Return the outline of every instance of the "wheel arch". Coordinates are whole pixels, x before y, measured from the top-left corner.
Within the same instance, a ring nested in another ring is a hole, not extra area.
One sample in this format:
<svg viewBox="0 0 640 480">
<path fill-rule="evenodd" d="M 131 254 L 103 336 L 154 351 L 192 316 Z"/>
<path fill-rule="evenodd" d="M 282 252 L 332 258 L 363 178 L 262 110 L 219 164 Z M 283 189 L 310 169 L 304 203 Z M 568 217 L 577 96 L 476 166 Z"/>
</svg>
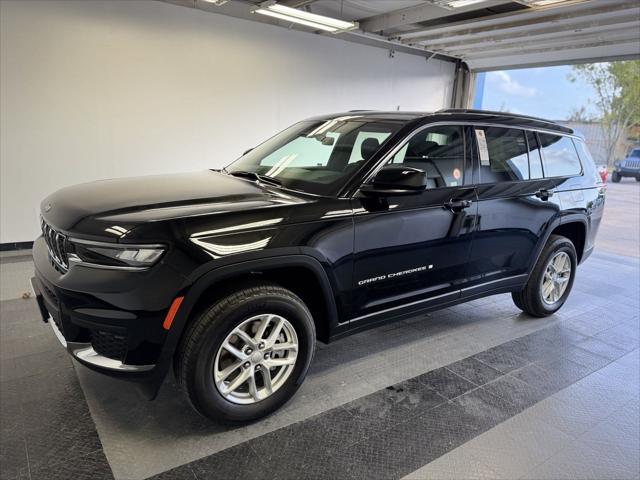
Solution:
<svg viewBox="0 0 640 480">
<path fill-rule="evenodd" d="M 200 276 L 189 288 L 171 327 L 167 347 L 174 351 L 188 323 L 200 310 L 221 296 L 250 282 L 263 281 L 270 281 L 290 290 L 303 300 L 312 314 L 318 340 L 327 342 L 333 326 L 338 325 L 338 313 L 332 284 L 323 266 L 316 258 L 302 254 L 255 259 L 231 264 L 215 268 Z"/>
<path fill-rule="evenodd" d="M 576 217 L 566 220 L 563 219 L 563 222 L 552 230 L 551 234 L 564 236 L 564 237 L 569 239 L 574 245 L 578 259 L 578 263 L 581 263 L 583 258 L 586 241 L 587 229 L 587 223 L 585 219 L 576 216 Z"/>
</svg>

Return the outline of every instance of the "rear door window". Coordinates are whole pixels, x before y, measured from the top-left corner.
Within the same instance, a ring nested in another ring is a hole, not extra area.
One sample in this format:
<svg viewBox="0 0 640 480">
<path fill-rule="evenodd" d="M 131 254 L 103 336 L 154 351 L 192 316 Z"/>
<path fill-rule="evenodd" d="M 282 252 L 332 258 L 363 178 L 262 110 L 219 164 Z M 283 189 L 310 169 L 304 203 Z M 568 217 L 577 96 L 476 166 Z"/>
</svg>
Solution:
<svg viewBox="0 0 640 480">
<path fill-rule="evenodd" d="M 577 153 L 571 138 L 563 136 L 544 133 L 539 133 L 538 137 L 540 141 L 545 178 L 579 175 L 582 170 L 581 164 Z"/>
<path fill-rule="evenodd" d="M 480 168 L 480 183 L 496 183 L 510 181 L 529 180 L 529 170 L 528 147 L 524 131 L 517 129 L 498 127 L 474 127 L 474 132 L 478 149 L 478 153 Z"/>
</svg>

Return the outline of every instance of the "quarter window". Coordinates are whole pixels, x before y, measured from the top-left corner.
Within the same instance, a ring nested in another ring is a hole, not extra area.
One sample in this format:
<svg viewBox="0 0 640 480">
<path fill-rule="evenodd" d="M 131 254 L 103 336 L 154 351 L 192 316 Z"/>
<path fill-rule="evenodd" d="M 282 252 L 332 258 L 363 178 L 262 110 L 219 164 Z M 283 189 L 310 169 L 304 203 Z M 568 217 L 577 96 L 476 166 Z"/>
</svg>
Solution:
<svg viewBox="0 0 640 480">
<path fill-rule="evenodd" d="M 463 184 L 464 154 L 464 139 L 462 127 L 456 126 L 436 126 L 416 133 L 398 153 L 390 160 L 389 164 L 401 164 L 425 171 L 427 175 L 427 188 L 434 188 L 458 186 Z"/>
<path fill-rule="evenodd" d="M 498 127 L 475 127 L 474 131 L 479 152 L 480 166 L 480 183 L 496 183 L 508 181 L 529 180 L 528 148 L 523 130 Z"/>
<path fill-rule="evenodd" d="M 570 176 L 580 174 L 581 170 L 581 164 L 571 138 L 564 136 L 540 133 L 539 137 L 542 150 L 544 171 L 545 177 L 559 177 Z"/>
</svg>

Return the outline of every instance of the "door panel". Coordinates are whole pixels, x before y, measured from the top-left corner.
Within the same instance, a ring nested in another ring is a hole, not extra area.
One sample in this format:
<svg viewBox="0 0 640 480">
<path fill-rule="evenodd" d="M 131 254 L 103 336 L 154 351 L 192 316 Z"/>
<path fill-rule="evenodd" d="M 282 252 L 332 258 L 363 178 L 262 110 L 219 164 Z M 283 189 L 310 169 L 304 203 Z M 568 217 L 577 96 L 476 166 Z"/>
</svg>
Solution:
<svg viewBox="0 0 640 480">
<path fill-rule="evenodd" d="M 470 127 L 468 133 L 473 139 L 474 145 L 472 152 L 478 202 L 478 213 L 469 265 L 470 286 L 527 273 L 532 263 L 540 241 L 549 224 L 559 216 L 560 208 L 558 195 L 553 195 L 555 181 L 538 177 L 539 156 L 535 134 L 522 132 L 522 137 L 515 136 L 513 129 L 486 127 Z M 490 158 L 482 160 L 477 149 L 474 128 L 484 128 Z M 524 155 L 532 166 L 530 173 L 522 169 Z M 515 161 L 510 162 L 509 155 L 514 155 Z M 499 142 L 508 143 L 501 148 Z M 519 146 L 513 146 L 512 142 L 519 142 Z"/>
<path fill-rule="evenodd" d="M 470 180 L 470 163 L 465 155 L 468 146 L 459 145 L 460 151 L 453 155 L 451 151 L 443 156 L 442 144 L 439 149 L 429 144 L 443 139 L 432 135 L 425 140 L 421 137 L 415 141 L 413 136 L 407 148 L 403 148 L 391 162 L 422 169 L 427 172 L 429 188 L 422 192 L 412 195 L 371 198 L 360 194 L 354 199 L 355 225 L 355 243 L 353 302 L 354 321 L 380 321 L 376 314 L 383 311 L 385 315 L 392 315 L 409 304 L 419 308 L 432 302 L 445 301 L 458 296 L 460 287 L 466 280 L 466 268 L 475 221 L 476 206 L 474 189 L 464 185 L 464 170 Z M 468 207 L 456 203 L 446 206 L 452 200 L 472 201 Z M 454 127 L 459 129 L 461 143 L 464 137 L 462 127 Z M 436 132 L 451 136 L 451 131 Z M 457 155 L 459 164 L 452 159 Z"/>
</svg>

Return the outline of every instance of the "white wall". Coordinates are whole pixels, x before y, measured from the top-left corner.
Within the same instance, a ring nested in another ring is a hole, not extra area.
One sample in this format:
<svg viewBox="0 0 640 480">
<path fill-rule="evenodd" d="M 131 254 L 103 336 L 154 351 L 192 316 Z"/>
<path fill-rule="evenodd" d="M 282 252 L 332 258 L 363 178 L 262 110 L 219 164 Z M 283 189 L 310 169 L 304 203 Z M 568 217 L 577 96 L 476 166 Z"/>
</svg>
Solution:
<svg viewBox="0 0 640 480">
<path fill-rule="evenodd" d="M 434 110 L 448 104 L 453 73 L 452 64 L 400 53 L 391 60 L 386 50 L 344 42 L 337 39 L 303 33 L 158 2 L 144 1 L 1 1 L 0 104 L 1 183 L 0 243 L 32 240 L 38 235 L 37 210 L 41 198 L 65 185 L 111 177 L 192 170 L 224 166 L 246 149 L 295 121 L 317 114 L 361 108 Z"/>
</svg>

